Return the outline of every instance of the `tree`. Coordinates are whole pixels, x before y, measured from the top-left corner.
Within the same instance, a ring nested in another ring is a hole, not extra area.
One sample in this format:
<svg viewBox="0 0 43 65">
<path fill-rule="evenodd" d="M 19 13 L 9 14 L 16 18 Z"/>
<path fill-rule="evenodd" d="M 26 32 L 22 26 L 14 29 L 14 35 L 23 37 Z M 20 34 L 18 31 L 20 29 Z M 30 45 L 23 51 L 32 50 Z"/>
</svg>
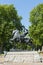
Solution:
<svg viewBox="0 0 43 65">
<path fill-rule="evenodd" d="M 29 28 L 29 34 L 30 36 L 33 40 L 33 44 L 35 44 L 36 48 L 37 50 L 37 48 L 41 48 L 43 44 L 43 4 L 40 4 L 34 8 L 30 13 L 30 18 L 31 26 Z"/>
<path fill-rule="evenodd" d="M 5 49 L 3 48 L 7 48 L 8 49 L 10 45 L 9 42 L 10 37 L 11 39 L 11 34 L 14 29 L 22 30 L 21 29 L 23 28 L 21 27 L 22 25 L 20 21 L 21 21 L 21 15 L 20 17 L 17 13 L 17 11 L 13 5 L 0 5 L 0 49 L 1 51 Z"/>
</svg>

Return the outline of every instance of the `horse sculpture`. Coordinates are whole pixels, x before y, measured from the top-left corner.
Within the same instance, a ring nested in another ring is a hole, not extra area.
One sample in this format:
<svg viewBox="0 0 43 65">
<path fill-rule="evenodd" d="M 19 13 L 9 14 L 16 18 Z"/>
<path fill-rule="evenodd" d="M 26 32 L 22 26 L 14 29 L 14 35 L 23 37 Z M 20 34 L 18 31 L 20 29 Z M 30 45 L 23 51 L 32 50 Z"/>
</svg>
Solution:
<svg viewBox="0 0 43 65">
<path fill-rule="evenodd" d="M 32 39 L 31 38 L 27 38 L 26 35 L 28 34 L 28 30 L 23 26 L 24 30 L 25 30 L 23 34 L 21 34 L 20 35 L 19 30 L 13 30 L 12 34 L 12 38 L 10 39 L 11 43 L 12 41 L 24 43 L 31 45 L 32 45 Z"/>
</svg>

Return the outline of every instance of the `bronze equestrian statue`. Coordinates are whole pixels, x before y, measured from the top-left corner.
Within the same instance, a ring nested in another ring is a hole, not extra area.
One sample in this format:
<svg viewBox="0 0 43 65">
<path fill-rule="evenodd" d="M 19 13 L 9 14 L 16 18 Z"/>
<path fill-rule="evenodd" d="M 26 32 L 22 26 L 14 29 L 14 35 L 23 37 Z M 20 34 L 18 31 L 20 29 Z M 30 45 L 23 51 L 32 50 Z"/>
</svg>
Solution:
<svg viewBox="0 0 43 65">
<path fill-rule="evenodd" d="M 12 38 L 10 39 L 11 43 L 12 41 L 24 43 L 31 45 L 32 45 L 32 39 L 25 36 L 28 34 L 28 30 L 23 26 L 21 26 L 25 29 L 24 30 L 23 34 L 21 34 L 20 35 L 19 30 L 13 30 L 12 34 Z"/>
</svg>

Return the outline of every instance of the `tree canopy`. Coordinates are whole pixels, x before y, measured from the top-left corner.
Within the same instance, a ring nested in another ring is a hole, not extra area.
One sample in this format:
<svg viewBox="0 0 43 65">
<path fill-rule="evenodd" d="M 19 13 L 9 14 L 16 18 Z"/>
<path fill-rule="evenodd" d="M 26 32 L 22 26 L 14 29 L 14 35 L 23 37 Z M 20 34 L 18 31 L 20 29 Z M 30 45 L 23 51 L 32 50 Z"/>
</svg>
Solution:
<svg viewBox="0 0 43 65">
<path fill-rule="evenodd" d="M 29 28 L 29 34 L 30 36 L 33 40 L 33 44 L 35 44 L 37 48 L 38 48 L 43 45 L 43 4 L 40 4 L 38 5 L 34 8 L 33 9 L 30 13 L 30 18 L 31 26 Z"/>
<path fill-rule="evenodd" d="M 21 21 L 21 16 L 18 15 L 17 11 L 13 5 L 0 5 L 0 49 L 3 50 L 4 50 L 4 47 L 7 48 L 5 47 L 9 48 L 9 40 L 11 36 L 12 31 L 15 29 L 21 30 L 23 28 L 21 27 L 22 25 L 20 21 Z"/>
</svg>

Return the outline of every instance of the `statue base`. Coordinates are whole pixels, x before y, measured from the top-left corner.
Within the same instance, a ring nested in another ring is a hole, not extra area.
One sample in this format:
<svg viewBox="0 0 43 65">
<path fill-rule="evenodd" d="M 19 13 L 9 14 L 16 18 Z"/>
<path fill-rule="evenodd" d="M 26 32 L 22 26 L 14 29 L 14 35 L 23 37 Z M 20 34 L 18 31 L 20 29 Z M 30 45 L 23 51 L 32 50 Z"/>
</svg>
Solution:
<svg viewBox="0 0 43 65">
<path fill-rule="evenodd" d="M 6 56 L 5 57 L 5 62 L 19 62 L 17 63 L 22 62 L 23 63 L 24 62 L 28 62 L 26 63 L 31 62 L 40 62 L 40 57 L 37 51 L 20 51 L 22 52 L 18 51 L 19 52 L 16 51 L 14 52 L 7 52 Z"/>
</svg>

